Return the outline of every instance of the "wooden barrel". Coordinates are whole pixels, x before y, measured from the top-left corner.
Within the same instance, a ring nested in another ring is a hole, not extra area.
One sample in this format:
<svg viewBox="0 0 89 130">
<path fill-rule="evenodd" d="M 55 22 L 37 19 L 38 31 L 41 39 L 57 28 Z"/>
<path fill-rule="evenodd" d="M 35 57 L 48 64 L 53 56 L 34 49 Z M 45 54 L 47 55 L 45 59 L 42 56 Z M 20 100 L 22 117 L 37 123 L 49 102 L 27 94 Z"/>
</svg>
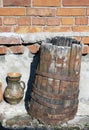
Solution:
<svg viewBox="0 0 89 130">
<path fill-rule="evenodd" d="M 32 98 L 30 102 L 30 105 L 28 113 L 33 117 L 37 118 L 38 119 L 42 122 L 48 124 L 52 124 L 52 125 L 56 124 L 60 124 L 72 119 L 73 119 L 76 114 L 78 106 L 79 85 L 80 74 L 81 62 L 81 57 L 82 47 L 80 43 L 75 40 L 70 38 L 60 37 L 59 36 L 59 41 L 61 41 L 62 42 L 58 42 L 58 38 L 57 40 L 51 43 L 45 43 L 41 45 L 41 49 L 40 60 L 36 73 L 35 84 L 34 82 L 33 89 L 31 95 Z"/>
</svg>

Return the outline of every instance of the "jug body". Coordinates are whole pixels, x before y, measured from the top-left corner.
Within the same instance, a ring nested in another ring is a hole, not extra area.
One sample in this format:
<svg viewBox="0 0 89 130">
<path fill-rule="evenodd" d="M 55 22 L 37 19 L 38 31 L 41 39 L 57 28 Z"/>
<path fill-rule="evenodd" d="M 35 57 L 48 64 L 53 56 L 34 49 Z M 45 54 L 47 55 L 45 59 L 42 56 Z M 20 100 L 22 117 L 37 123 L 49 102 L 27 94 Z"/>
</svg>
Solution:
<svg viewBox="0 0 89 130">
<path fill-rule="evenodd" d="M 11 104 L 15 104 L 19 103 L 22 99 L 24 95 L 25 83 L 22 81 L 20 81 L 21 75 L 20 73 L 9 73 L 8 76 L 7 85 L 4 92 L 4 98 L 7 102 Z"/>
</svg>

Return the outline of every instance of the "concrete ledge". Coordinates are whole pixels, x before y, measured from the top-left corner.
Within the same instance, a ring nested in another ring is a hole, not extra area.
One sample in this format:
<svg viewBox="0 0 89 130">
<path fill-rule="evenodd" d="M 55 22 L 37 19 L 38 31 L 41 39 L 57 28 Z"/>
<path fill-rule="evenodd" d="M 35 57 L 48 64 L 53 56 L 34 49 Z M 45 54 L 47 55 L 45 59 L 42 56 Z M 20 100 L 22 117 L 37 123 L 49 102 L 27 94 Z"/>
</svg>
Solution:
<svg viewBox="0 0 89 130">
<path fill-rule="evenodd" d="M 47 38 L 51 38 L 50 39 L 55 36 L 61 36 L 74 38 L 81 42 L 82 43 L 86 45 L 83 49 L 82 54 L 88 54 L 89 52 L 89 45 L 88 47 L 89 41 L 89 37 L 88 39 L 89 33 L 87 32 L 66 32 L 56 33 L 58 32 L 52 33 L 41 32 L 39 33 L 26 33 L 28 34 L 24 33 L 26 34 L 9 33 L 0 33 L 0 55 L 6 54 L 8 52 L 8 48 L 12 53 L 17 54 L 23 54 L 24 52 L 24 47 L 27 46 L 30 52 L 32 50 L 30 49 L 32 48 L 28 47 L 32 45 L 32 43 L 36 43 L 40 41 L 46 41 Z M 35 49 L 35 46 L 32 46 L 33 49 Z M 22 46 L 23 44 L 23 48 Z"/>
</svg>

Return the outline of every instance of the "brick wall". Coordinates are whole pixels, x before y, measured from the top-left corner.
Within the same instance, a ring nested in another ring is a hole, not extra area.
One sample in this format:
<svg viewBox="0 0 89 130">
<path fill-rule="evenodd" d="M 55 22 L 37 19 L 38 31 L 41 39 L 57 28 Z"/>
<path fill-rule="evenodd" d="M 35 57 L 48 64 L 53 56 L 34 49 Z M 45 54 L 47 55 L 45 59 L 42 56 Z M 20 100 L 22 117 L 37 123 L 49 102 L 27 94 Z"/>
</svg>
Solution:
<svg viewBox="0 0 89 130">
<path fill-rule="evenodd" d="M 26 0 L 1 0 L 0 3 L 0 32 L 7 32 L 24 33 L 43 32 L 73 32 L 71 33 L 77 32 L 84 33 L 87 35 L 75 37 L 77 38 L 83 42 L 83 43 L 88 45 L 89 43 L 89 38 L 87 33 L 89 32 L 89 26 L 88 22 L 89 16 L 89 0 L 71 0 L 73 1 L 67 0 Z M 87 48 L 87 52 L 89 52 L 88 46 Z"/>
</svg>

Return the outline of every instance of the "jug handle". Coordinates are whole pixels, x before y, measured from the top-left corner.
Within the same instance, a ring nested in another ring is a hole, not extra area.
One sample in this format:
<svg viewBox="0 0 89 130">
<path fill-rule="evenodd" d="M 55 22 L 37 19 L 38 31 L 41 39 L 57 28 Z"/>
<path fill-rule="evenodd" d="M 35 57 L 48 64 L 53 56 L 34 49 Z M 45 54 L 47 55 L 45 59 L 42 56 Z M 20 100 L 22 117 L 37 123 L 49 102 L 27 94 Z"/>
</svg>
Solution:
<svg viewBox="0 0 89 130">
<path fill-rule="evenodd" d="M 24 89 L 25 89 L 25 85 L 24 81 L 20 81 L 20 83 L 24 86 L 20 86 Z"/>
</svg>

